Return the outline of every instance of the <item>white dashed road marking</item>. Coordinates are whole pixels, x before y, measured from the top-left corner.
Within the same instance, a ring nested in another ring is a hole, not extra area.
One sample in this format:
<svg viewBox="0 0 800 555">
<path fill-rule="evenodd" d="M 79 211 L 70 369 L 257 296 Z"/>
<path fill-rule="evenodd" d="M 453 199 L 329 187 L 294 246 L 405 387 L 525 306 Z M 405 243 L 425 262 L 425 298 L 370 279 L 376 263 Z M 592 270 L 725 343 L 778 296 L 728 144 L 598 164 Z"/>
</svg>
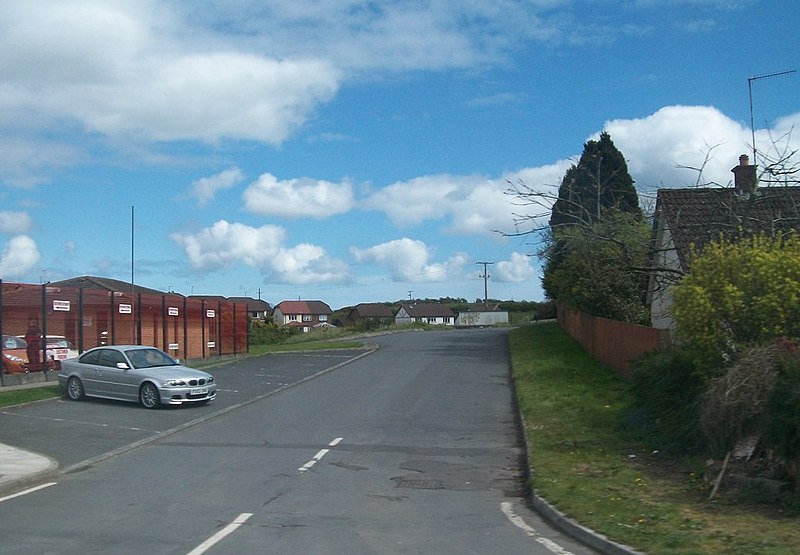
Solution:
<svg viewBox="0 0 800 555">
<path fill-rule="evenodd" d="M 308 470 L 314 466 L 318 462 L 331 450 L 329 449 L 322 449 L 309 461 L 302 466 L 298 468 L 298 472 L 304 472 Z M 331 441 L 328 445 L 329 447 L 333 447 L 340 443 L 344 439 L 340 437 Z"/>
</svg>

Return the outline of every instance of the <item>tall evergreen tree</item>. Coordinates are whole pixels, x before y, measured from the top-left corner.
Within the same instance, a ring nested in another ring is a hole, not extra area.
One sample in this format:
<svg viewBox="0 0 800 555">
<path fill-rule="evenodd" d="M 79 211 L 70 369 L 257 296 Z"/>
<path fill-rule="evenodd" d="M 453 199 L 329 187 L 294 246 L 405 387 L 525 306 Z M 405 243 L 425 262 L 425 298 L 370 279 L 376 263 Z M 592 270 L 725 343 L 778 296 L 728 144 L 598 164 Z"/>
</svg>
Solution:
<svg viewBox="0 0 800 555">
<path fill-rule="evenodd" d="M 560 185 L 558 198 L 553 207 L 550 223 L 551 229 L 557 237 L 557 228 L 564 225 L 573 225 L 588 226 L 602 219 L 604 210 L 613 209 L 632 213 L 641 218 L 637 192 L 623 155 L 616 147 L 607 132 L 602 132 L 599 141 L 591 140 L 586 143 L 578 164 L 569 168 Z"/>
<path fill-rule="evenodd" d="M 622 153 L 616 148 L 608 133 L 603 132 L 598 141 L 592 140 L 587 142 L 578 164 L 570 167 L 563 178 L 550 220 L 549 243 L 542 253 L 546 257 L 542 285 L 549 298 L 564 302 L 591 314 L 629 321 L 643 321 L 645 317 L 643 301 L 644 281 L 631 268 L 643 266 L 648 233 L 638 201 L 638 196 Z"/>
</svg>

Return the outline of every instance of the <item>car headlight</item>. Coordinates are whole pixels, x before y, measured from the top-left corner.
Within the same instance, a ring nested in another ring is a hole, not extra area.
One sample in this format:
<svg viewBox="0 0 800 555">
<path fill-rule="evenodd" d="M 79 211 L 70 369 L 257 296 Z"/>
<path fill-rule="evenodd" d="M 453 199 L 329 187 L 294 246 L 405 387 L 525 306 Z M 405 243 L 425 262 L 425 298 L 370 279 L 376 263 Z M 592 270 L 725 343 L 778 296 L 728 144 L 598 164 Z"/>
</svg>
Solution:
<svg viewBox="0 0 800 555">
<path fill-rule="evenodd" d="M 177 379 L 171 379 L 163 382 L 163 386 L 166 387 L 174 387 L 185 386 L 186 384 L 187 383 L 183 380 Z"/>
<path fill-rule="evenodd" d="M 10 360 L 14 362 L 26 362 L 22 358 L 15 355 L 5 353 L 4 356 Z"/>
</svg>

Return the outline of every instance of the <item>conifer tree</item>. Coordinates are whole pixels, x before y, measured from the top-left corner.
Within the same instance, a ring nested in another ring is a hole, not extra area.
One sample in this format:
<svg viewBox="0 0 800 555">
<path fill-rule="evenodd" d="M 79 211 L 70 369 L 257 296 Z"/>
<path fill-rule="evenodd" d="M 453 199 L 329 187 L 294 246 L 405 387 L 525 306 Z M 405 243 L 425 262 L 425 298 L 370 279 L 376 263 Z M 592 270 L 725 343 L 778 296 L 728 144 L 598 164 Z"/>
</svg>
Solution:
<svg viewBox="0 0 800 555">
<path fill-rule="evenodd" d="M 566 172 L 559 189 L 558 199 L 555 203 L 550 220 L 550 226 L 557 236 L 557 228 L 564 225 L 579 225 L 588 226 L 602 219 L 604 210 L 611 209 L 629 212 L 641 217 L 636 189 L 623 155 L 616 147 L 607 132 L 602 132 L 599 141 L 591 140 L 586 143 L 578 164 L 573 166 Z"/>
</svg>

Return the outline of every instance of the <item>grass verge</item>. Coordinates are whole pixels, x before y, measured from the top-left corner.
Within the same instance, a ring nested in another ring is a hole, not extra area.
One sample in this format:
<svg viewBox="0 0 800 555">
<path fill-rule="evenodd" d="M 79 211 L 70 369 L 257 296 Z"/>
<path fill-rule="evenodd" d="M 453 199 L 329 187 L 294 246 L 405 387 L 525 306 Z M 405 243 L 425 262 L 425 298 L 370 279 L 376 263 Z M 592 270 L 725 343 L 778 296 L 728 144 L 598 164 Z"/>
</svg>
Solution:
<svg viewBox="0 0 800 555">
<path fill-rule="evenodd" d="M 0 407 L 4 407 L 57 397 L 61 395 L 60 389 L 58 385 L 45 386 L 2 392 L 0 392 Z"/>
<path fill-rule="evenodd" d="M 631 403 L 628 382 L 610 369 L 596 362 L 571 338 L 555 324 L 542 324 L 515 329 L 510 334 L 512 365 L 519 406 L 525 423 L 533 488 L 537 494 L 580 523 L 616 541 L 648 553 L 689 555 L 715 553 L 781 554 L 800 553 L 800 519 L 781 514 L 779 510 L 755 504 L 707 501 L 708 492 L 697 466 L 690 461 L 670 461 L 630 439 L 621 425 Z"/>
</svg>

